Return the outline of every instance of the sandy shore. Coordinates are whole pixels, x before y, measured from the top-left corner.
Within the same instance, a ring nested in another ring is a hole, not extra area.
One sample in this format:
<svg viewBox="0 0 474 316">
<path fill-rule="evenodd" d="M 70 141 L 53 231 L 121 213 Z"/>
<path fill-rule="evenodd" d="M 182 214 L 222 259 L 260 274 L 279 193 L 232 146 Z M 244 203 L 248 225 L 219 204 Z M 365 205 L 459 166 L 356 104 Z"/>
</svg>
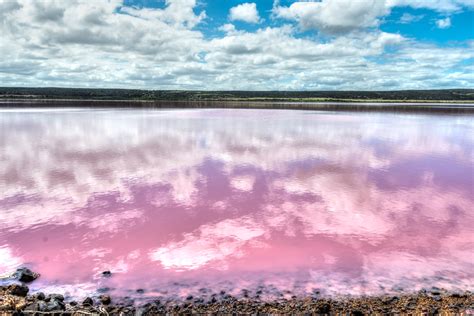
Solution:
<svg viewBox="0 0 474 316">
<path fill-rule="evenodd" d="M 188 314 L 192 313 L 203 314 L 326 314 L 332 315 L 339 314 L 349 315 L 382 314 L 466 315 L 474 314 L 474 297 L 471 292 L 455 293 L 449 293 L 441 289 L 422 290 L 416 293 L 390 296 L 327 298 L 314 296 L 308 297 L 295 297 L 270 301 L 260 300 L 258 293 L 251 293 L 245 297 L 234 297 L 222 292 L 212 294 L 210 298 L 190 297 L 181 300 L 163 299 L 155 299 L 143 304 L 137 304 L 130 298 L 114 299 L 107 295 L 83 298 L 79 301 L 66 300 L 62 294 L 49 294 L 37 293 L 30 295 L 27 285 L 15 283 L 0 288 L 0 315 L 42 315 L 46 314 L 63 315 L 135 315 Z"/>
</svg>

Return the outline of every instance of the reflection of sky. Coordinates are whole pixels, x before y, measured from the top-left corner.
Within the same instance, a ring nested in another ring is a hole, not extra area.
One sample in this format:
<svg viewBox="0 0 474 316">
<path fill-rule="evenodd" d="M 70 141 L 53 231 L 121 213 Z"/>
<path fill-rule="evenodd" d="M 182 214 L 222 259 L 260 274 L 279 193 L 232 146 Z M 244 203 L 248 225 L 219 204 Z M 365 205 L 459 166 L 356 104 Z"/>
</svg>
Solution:
<svg viewBox="0 0 474 316">
<path fill-rule="evenodd" d="M 103 285 L 96 273 L 106 269 L 116 272 L 115 284 L 151 288 L 166 281 L 193 280 L 208 282 L 216 278 L 250 286 L 257 281 L 289 286 L 284 280 L 298 279 L 302 292 L 316 286 L 354 294 L 371 293 L 401 285 L 412 288 L 437 284 L 446 287 L 473 287 L 473 161 L 474 128 L 472 117 L 366 113 L 239 110 L 165 110 L 43 111 L 19 112 L 9 110 L 0 113 L 0 274 L 22 263 L 29 263 L 43 275 L 37 285 L 68 286 L 79 284 L 89 289 Z"/>
</svg>

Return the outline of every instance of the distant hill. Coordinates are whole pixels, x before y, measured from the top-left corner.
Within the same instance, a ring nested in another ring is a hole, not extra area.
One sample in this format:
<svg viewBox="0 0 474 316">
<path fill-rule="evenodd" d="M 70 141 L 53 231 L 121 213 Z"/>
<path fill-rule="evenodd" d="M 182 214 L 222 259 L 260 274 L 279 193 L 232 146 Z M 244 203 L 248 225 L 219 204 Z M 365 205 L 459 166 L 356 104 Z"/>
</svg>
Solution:
<svg viewBox="0 0 474 316">
<path fill-rule="evenodd" d="M 227 100 L 248 101 L 363 101 L 443 101 L 474 101 L 474 89 L 417 90 L 385 91 L 180 91 L 125 89 L 99 89 L 77 88 L 40 88 L 0 87 L 0 99 L 67 99 L 90 100 L 154 100 L 187 101 Z"/>
</svg>

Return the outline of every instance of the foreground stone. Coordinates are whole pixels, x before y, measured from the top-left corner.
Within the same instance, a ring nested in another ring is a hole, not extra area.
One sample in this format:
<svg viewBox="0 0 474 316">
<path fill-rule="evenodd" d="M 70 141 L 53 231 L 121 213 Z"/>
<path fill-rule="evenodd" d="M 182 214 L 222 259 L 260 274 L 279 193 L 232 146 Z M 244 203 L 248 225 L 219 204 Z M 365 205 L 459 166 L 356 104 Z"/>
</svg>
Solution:
<svg viewBox="0 0 474 316">
<path fill-rule="evenodd" d="M 127 299 L 112 301 L 110 297 L 105 295 L 100 296 L 96 299 L 86 298 L 81 305 L 73 301 L 67 302 L 61 294 L 51 294 L 46 296 L 41 293 L 33 295 L 27 295 L 29 289 L 25 286 L 15 285 L 0 287 L 0 315 L 91 315 L 153 315 L 168 314 L 172 315 L 185 314 L 261 314 L 325 314 L 334 315 L 338 314 L 353 315 L 380 314 L 464 315 L 474 313 L 474 297 L 471 292 L 457 293 L 447 293 L 443 291 L 437 291 L 431 292 L 421 291 L 415 294 L 404 295 L 330 299 L 313 297 L 285 299 L 281 299 L 270 301 L 262 301 L 257 297 L 238 298 L 228 295 L 213 295 L 211 300 L 198 297 L 187 297 L 180 301 L 172 300 L 155 300 L 140 306 L 135 306 L 133 300 Z"/>
<path fill-rule="evenodd" d="M 40 275 L 37 273 L 36 273 L 25 267 L 24 267 L 16 270 L 15 274 L 17 279 L 21 282 L 29 283 L 37 279 Z"/>
</svg>

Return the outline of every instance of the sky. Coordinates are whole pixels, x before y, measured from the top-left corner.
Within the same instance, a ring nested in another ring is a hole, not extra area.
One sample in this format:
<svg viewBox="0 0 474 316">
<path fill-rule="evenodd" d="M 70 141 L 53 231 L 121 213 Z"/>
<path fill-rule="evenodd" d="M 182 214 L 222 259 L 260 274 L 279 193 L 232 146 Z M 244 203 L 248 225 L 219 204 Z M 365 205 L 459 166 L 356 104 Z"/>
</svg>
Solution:
<svg viewBox="0 0 474 316">
<path fill-rule="evenodd" d="M 218 0 L 0 0 L 0 86 L 118 88 L 189 90 L 380 90 L 474 88 L 474 0 L 323 0 L 315 1 L 267 0 L 260 1 Z"/>
</svg>

